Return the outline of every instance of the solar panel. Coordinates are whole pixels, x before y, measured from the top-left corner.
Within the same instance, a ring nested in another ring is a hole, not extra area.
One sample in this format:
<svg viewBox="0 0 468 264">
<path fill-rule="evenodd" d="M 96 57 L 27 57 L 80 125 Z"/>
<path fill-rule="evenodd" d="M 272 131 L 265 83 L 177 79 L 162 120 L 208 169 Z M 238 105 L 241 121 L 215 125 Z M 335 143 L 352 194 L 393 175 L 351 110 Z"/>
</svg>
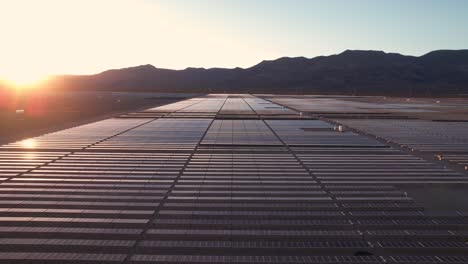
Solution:
<svg viewBox="0 0 468 264">
<path fill-rule="evenodd" d="M 424 186 L 461 186 L 467 183 L 466 173 L 447 165 L 451 162 L 462 165 L 465 161 L 465 122 L 436 122 L 419 119 L 413 115 L 434 113 L 429 102 L 378 104 L 367 98 L 222 94 L 211 94 L 189 99 L 5 145 L 0 148 L 0 263 L 31 263 L 335 263 L 466 263 L 467 209 L 441 213 L 432 212 L 412 196 L 412 188 Z M 417 153 L 440 154 L 438 159 L 429 159 Z M 336 121 L 347 126 L 343 131 L 335 130 Z"/>
</svg>

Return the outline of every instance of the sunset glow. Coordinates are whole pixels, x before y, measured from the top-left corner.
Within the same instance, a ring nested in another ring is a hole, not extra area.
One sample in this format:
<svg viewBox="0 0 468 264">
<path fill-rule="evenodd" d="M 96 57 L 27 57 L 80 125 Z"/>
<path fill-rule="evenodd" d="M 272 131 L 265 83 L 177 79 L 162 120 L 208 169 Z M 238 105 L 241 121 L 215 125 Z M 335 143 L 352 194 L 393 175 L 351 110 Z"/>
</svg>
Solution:
<svg viewBox="0 0 468 264">
<path fill-rule="evenodd" d="M 289 264 L 393 264 L 468 264 L 468 0 L 0 0 L 0 264 L 17 263 L 62 264 L 150 264 L 254 263 Z"/>
<path fill-rule="evenodd" d="M 32 73 L 24 72 L 19 72 L 21 71 L 13 73 L 7 74 L 5 74 L 4 80 L 8 85 L 17 89 L 30 89 L 40 84 L 48 79 L 48 75 L 44 73 L 40 73 L 30 72 Z"/>
<path fill-rule="evenodd" d="M 0 79 L 6 79 L 19 84 L 28 84 L 49 75 L 58 74 L 94 74 L 108 69 L 150 64 L 160 67 L 178 69 L 188 67 L 223 67 L 250 66 L 263 59 L 279 57 L 280 53 L 267 46 L 263 47 L 255 40 L 249 41 L 214 25 L 204 26 L 204 21 L 186 15 L 185 11 L 165 1 L 91 0 L 70 1 L 48 0 L 39 1 L 25 0 L 10 1 L 0 0 L 0 30 L 2 38 L 0 49 Z"/>
<path fill-rule="evenodd" d="M 270 60 L 285 56 L 301 56 L 310 57 L 335 54 L 348 49 L 380 50 L 418 56 L 437 49 L 459 49 L 468 46 L 467 5 L 465 1 L 404 0 L 386 1 L 356 0 L 349 1 L 331 0 L 327 1 L 295 0 L 293 5 L 289 1 L 267 0 L 248 1 L 244 0 L 205 0 L 195 1 L 173 0 L 82 0 L 78 1 L 46 0 L 0 0 L 0 32 L 1 36 L 0 55 L 0 80 L 8 80 L 18 85 L 32 84 L 48 75 L 61 74 L 93 74 L 112 69 L 151 64 L 159 68 L 182 69 L 189 67 L 221 67 L 225 68 L 250 67 L 264 60 Z"/>
</svg>

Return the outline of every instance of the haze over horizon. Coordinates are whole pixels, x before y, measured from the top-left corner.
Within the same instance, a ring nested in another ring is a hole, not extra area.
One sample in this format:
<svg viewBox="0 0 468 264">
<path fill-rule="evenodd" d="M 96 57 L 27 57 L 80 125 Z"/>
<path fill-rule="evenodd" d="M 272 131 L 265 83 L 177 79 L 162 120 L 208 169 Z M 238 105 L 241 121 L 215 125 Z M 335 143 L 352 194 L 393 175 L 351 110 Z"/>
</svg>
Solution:
<svg viewBox="0 0 468 264">
<path fill-rule="evenodd" d="M 4 40 L 0 49 L 0 78 L 16 81 L 26 80 L 54 74 L 93 74 L 109 69 L 146 64 L 151 64 L 160 68 L 181 69 L 188 67 L 220 68 L 249 67 L 261 61 L 287 56 L 291 57 L 302 56 L 310 58 L 315 56 L 336 54 L 348 49 L 379 50 L 417 56 L 439 49 L 463 49 L 468 47 L 468 8 L 468 2 L 460 0 L 373 1 L 367 0 L 339 1 L 307 1 L 303 0 L 287 1 L 237 1 L 231 0 L 219 1 L 145 0 L 59 1 L 55 0 L 33 1 L 24 0 L 14 1 L 0 0 L 0 8 L 3 12 L 0 18 L 0 30 Z"/>
</svg>

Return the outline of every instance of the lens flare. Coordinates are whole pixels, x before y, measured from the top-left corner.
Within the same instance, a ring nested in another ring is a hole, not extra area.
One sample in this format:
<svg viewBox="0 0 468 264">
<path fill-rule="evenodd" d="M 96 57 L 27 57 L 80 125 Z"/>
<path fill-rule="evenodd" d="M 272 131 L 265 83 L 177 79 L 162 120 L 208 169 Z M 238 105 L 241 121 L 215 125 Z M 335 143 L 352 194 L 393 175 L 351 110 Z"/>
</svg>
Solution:
<svg viewBox="0 0 468 264">
<path fill-rule="evenodd" d="M 9 74 L 5 76 L 0 77 L 0 79 L 3 79 L 9 87 L 12 87 L 18 89 L 26 89 L 33 88 L 48 79 L 48 77 L 42 74 L 34 74 L 20 73 L 18 74 Z"/>
<path fill-rule="evenodd" d="M 21 141 L 21 145 L 25 148 L 26 148 L 30 149 L 35 147 L 36 145 L 36 141 L 33 139 L 28 139 Z"/>
</svg>

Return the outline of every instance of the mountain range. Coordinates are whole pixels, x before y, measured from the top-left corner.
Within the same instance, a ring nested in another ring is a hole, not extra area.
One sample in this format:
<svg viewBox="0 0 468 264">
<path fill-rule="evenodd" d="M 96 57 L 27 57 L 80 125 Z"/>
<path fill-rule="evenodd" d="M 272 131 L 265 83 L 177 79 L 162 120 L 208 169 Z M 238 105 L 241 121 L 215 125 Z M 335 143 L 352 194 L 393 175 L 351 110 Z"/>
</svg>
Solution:
<svg viewBox="0 0 468 264">
<path fill-rule="evenodd" d="M 468 50 L 437 50 L 419 57 L 376 51 L 347 50 L 339 54 L 328 56 L 321 56 L 313 58 L 297 57 L 285 57 L 274 60 L 264 61 L 250 68 L 235 68 L 231 69 L 219 68 L 187 68 L 183 70 L 174 70 L 157 68 L 151 65 L 144 65 L 133 67 L 106 71 L 95 75 L 68 75 L 56 76 L 47 85 L 55 88 L 81 90 L 122 91 L 161 92 L 243 93 L 316 94 L 392 95 L 413 96 L 447 95 L 468 93 Z"/>
</svg>

